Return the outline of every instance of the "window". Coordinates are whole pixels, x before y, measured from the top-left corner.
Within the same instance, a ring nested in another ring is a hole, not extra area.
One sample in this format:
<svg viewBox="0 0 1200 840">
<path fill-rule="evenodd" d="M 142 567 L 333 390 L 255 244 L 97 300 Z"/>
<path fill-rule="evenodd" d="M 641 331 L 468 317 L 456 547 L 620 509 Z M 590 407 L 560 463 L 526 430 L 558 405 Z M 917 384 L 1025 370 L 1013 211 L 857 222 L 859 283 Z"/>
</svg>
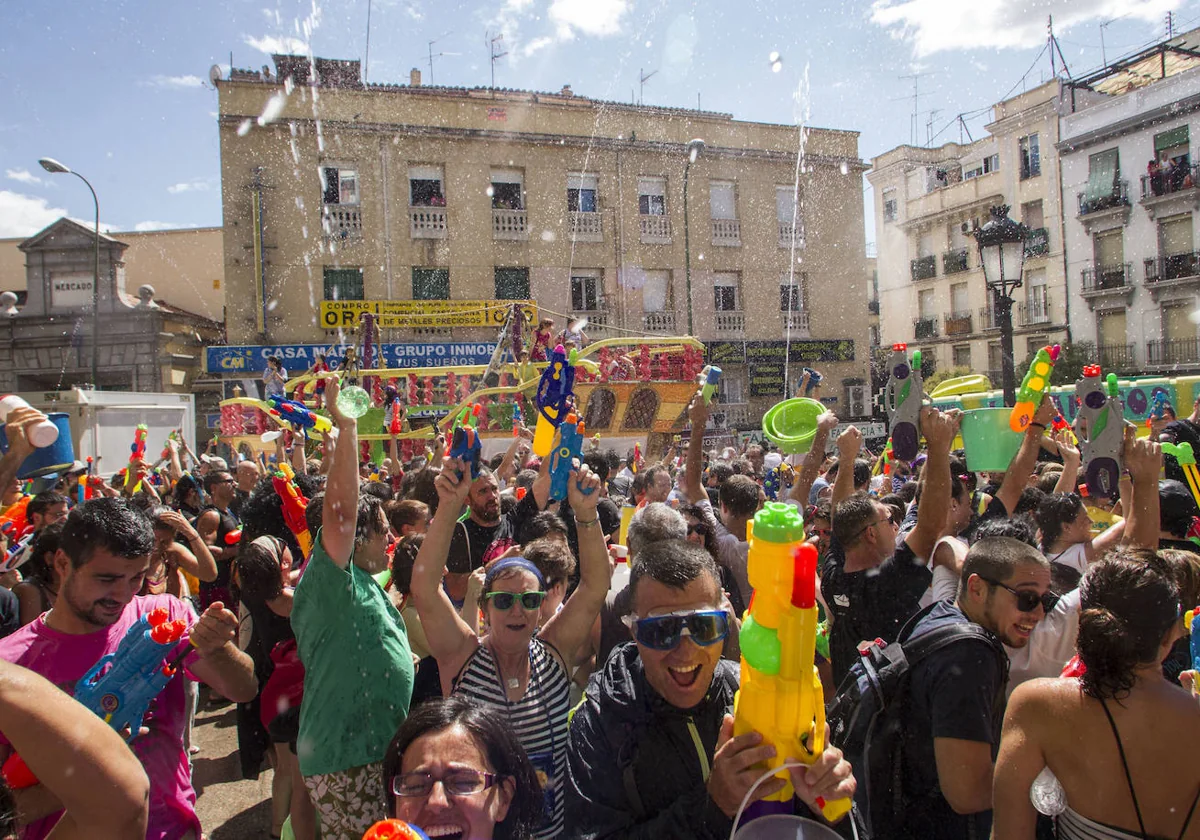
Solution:
<svg viewBox="0 0 1200 840">
<path fill-rule="evenodd" d="M 439 206 L 445 206 L 446 202 L 444 197 L 442 168 L 437 166 L 409 166 L 410 195 L 410 206 L 418 207 Z"/>
<path fill-rule="evenodd" d="M 794 221 L 796 214 L 795 210 L 796 206 L 796 191 L 794 187 L 790 185 L 784 186 L 776 186 L 777 221 L 790 224 Z"/>
<path fill-rule="evenodd" d="M 936 318 L 934 293 L 935 295 L 935 290 L 931 289 L 925 289 L 918 292 L 918 308 L 920 320 L 931 320 Z"/>
<path fill-rule="evenodd" d="M 744 376 L 743 372 L 724 371 L 718 383 L 718 394 L 719 402 L 726 405 L 735 404 L 741 404 L 745 402 L 745 393 Z"/>
<path fill-rule="evenodd" d="M 571 212 L 579 212 L 592 213 L 597 212 L 596 195 L 597 197 L 598 181 L 597 176 L 580 173 L 568 174 L 567 185 L 567 209 Z"/>
<path fill-rule="evenodd" d="M 950 288 L 951 294 L 951 309 L 954 314 L 960 316 L 969 314 L 968 291 L 968 284 L 964 282 L 952 284 Z"/>
<path fill-rule="evenodd" d="M 1040 175 L 1040 157 L 1039 138 L 1036 133 L 1020 138 L 1018 142 L 1020 161 L 1020 176 L 1022 180 Z"/>
<path fill-rule="evenodd" d="M 525 267 L 495 267 L 494 272 L 495 298 L 501 300 L 528 300 L 530 296 L 529 268 Z"/>
<path fill-rule="evenodd" d="M 1043 205 L 1042 199 L 1022 204 L 1021 209 L 1022 223 L 1032 230 L 1040 229 L 1045 227 Z"/>
<path fill-rule="evenodd" d="M 971 368 L 971 349 L 970 345 L 955 345 L 952 350 L 953 356 L 953 366 L 957 368 Z"/>
<path fill-rule="evenodd" d="M 740 311 L 740 304 L 738 292 L 738 275 L 734 273 L 716 273 L 714 277 L 714 309 L 719 312 Z"/>
<path fill-rule="evenodd" d="M 933 238 L 931 233 L 924 233 L 919 237 L 918 244 L 918 257 L 933 256 Z"/>
<path fill-rule="evenodd" d="M 1154 136 L 1155 155 L 1159 162 L 1171 161 L 1175 164 L 1187 165 L 1190 159 L 1189 148 L 1189 126 L 1186 124 Z"/>
<path fill-rule="evenodd" d="M 491 174 L 491 186 L 492 208 L 503 210 L 524 210 L 523 174 L 521 170 L 509 169 L 492 169 Z"/>
<path fill-rule="evenodd" d="M 358 177 L 356 170 L 347 168 L 329 167 L 322 167 L 320 171 L 321 175 L 323 195 L 323 203 L 327 205 L 359 205 Z"/>
<path fill-rule="evenodd" d="M 991 377 L 993 385 L 998 385 L 999 383 L 996 378 L 1000 376 L 1003 365 L 1003 357 L 1001 345 L 997 342 L 989 342 L 988 347 L 988 363 L 989 377 Z"/>
<path fill-rule="evenodd" d="M 421 268 L 413 267 L 412 272 L 412 299 L 417 300 L 446 300 L 450 298 L 449 287 L 449 269 L 443 268 Z"/>
<path fill-rule="evenodd" d="M 1123 309 L 1110 312 L 1099 313 L 1097 317 L 1098 344 L 1104 347 L 1114 347 L 1126 344 L 1126 313 Z"/>
<path fill-rule="evenodd" d="M 806 275 L 802 273 L 797 273 L 793 276 L 785 273 L 780 282 L 780 310 L 784 312 L 806 312 Z"/>
<path fill-rule="evenodd" d="M 666 179 L 659 177 L 639 177 L 638 181 L 639 199 L 639 214 L 643 215 L 666 216 L 666 202 L 665 197 Z"/>
<path fill-rule="evenodd" d="M 1196 336 L 1196 326 L 1190 319 L 1191 306 L 1185 305 L 1164 305 L 1162 311 L 1162 320 L 1163 338 L 1168 341 L 1187 340 L 1194 340 Z"/>
<path fill-rule="evenodd" d="M 1094 238 L 1095 258 L 1096 262 L 1102 269 L 1115 268 L 1123 265 L 1124 261 L 1122 229 L 1117 228 L 1096 234 Z"/>
<path fill-rule="evenodd" d="M 999 154 L 994 154 L 983 159 L 983 172 L 986 173 L 994 172 L 999 170 Z"/>
<path fill-rule="evenodd" d="M 1185 214 L 1161 220 L 1159 224 L 1159 253 L 1164 256 L 1184 254 L 1190 254 L 1193 250 L 1193 227 L 1191 214 Z"/>
<path fill-rule="evenodd" d="M 643 295 L 643 311 L 648 313 L 665 311 L 671 308 L 670 279 L 670 271 L 653 270 L 645 272 L 645 284 L 642 289 Z"/>
<path fill-rule="evenodd" d="M 570 281 L 571 307 L 574 312 L 588 312 L 601 310 L 599 300 L 602 286 L 601 277 L 598 272 L 584 272 L 577 270 L 572 273 Z"/>
<path fill-rule="evenodd" d="M 898 207 L 895 189 L 889 189 L 883 191 L 883 214 L 885 223 L 895 222 L 897 218 Z"/>
<path fill-rule="evenodd" d="M 1111 206 L 1115 195 L 1119 178 L 1119 150 L 1115 148 L 1089 155 L 1089 174 L 1082 212 L 1089 212 Z"/>
<path fill-rule="evenodd" d="M 325 267 L 323 272 L 324 300 L 364 300 L 363 268 L 339 268 Z"/>
<path fill-rule="evenodd" d="M 1026 301 L 1027 312 L 1025 320 L 1030 323 L 1049 321 L 1046 271 L 1042 269 L 1025 271 Z"/>
<path fill-rule="evenodd" d="M 963 229 L 963 224 L 959 222 L 948 224 L 947 231 L 947 237 L 950 250 L 954 251 L 967 247 L 966 234 Z"/>
<path fill-rule="evenodd" d="M 736 207 L 735 187 L 732 182 L 725 182 L 711 181 L 710 186 L 710 213 L 712 219 L 737 219 Z"/>
</svg>

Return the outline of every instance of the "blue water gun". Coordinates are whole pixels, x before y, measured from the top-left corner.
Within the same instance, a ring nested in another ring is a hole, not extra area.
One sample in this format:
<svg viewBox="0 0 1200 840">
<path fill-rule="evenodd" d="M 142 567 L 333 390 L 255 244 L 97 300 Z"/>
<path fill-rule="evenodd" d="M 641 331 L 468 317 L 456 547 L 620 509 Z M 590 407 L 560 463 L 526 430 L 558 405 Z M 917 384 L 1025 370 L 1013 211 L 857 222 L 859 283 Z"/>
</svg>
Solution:
<svg viewBox="0 0 1200 840">
<path fill-rule="evenodd" d="M 711 403 L 713 396 L 716 394 L 722 374 L 722 369 L 714 365 L 707 365 L 702 369 L 699 379 L 701 386 L 701 393 L 706 405 Z"/>
<path fill-rule="evenodd" d="M 533 444 L 533 453 L 539 457 L 545 457 L 550 454 L 553 443 L 554 433 L 566 415 L 568 400 L 573 396 L 574 366 L 570 364 L 563 345 L 558 345 L 552 353 L 549 362 L 543 371 L 536 395 L 538 414 Z"/>
<path fill-rule="evenodd" d="M 1153 401 L 1146 420 L 1147 427 L 1151 427 L 1154 421 L 1160 420 L 1164 417 L 1168 399 L 1166 391 L 1160 390 L 1155 390 L 1153 397 Z"/>
<path fill-rule="evenodd" d="M 469 464 L 471 479 L 477 478 L 480 471 L 481 443 L 476 426 L 477 420 L 483 408 L 478 404 L 474 404 L 463 409 L 457 420 L 452 434 L 451 445 L 447 456 L 453 458 L 461 458 Z"/>
<path fill-rule="evenodd" d="M 292 426 L 294 430 L 307 434 L 309 429 L 314 429 L 322 434 L 328 433 L 332 428 L 332 423 L 328 418 L 314 413 L 301 403 L 278 396 L 273 395 L 268 397 L 267 401 L 272 407 L 268 413 Z"/>
<path fill-rule="evenodd" d="M 560 435 L 559 445 L 551 452 L 550 471 L 551 475 L 550 500 L 562 500 L 567 498 L 569 476 L 577 460 L 581 460 L 585 430 L 584 423 L 578 420 L 577 415 L 573 412 L 568 414 L 559 427 Z"/>
<path fill-rule="evenodd" d="M 1200 697 L 1200 606 L 1187 611 L 1184 617 L 1185 625 L 1190 631 L 1190 638 L 1189 649 L 1191 660 L 1191 669 L 1194 673 L 1192 685 L 1193 694 Z"/>
<path fill-rule="evenodd" d="M 815 388 L 819 387 L 824 377 L 816 370 L 808 367 L 804 367 L 802 373 L 809 374 L 809 380 L 805 389 L 805 396 L 809 396 Z"/>
</svg>

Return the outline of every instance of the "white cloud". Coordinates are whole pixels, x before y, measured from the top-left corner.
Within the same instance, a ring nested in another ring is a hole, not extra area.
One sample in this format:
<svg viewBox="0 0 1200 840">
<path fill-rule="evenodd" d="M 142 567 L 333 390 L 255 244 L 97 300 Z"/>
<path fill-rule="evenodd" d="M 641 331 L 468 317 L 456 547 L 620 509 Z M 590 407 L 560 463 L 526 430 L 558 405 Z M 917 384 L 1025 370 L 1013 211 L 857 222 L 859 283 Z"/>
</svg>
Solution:
<svg viewBox="0 0 1200 840">
<path fill-rule="evenodd" d="M 67 211 L 63 208 L 51 207 L 45 199 L 0 189 L 0 237 L 26 237 L 35 234 L 53 222 L 66 215 Z"/>
<path fill-rule="evenodd" d="M 912 44 L 915 55 L 922 57 L 943 51 L 975 49 L 1027 49 L 1045 42 L 1047 15 L 1053 15 L 1056 33 L 1064 33 L 1076 26 L 1122 16 L 1158 24 L 1166 12 L 1179 8 L 1183 0 L 1029 0 L 1025 2 L 964 3 L 959 0 L 876 0 L 871 9 L 870 20 L 888 31 L 895 38 Z M 566 2 L 579 5 L 588 5 L 582 0 L 555 0 L 555 5 Z"/>
<path fill-rule="evenodd" d="M 18 169 L 7 169 L 5 174 L 8 179 L 29 185 L 42 185 L 46 182 L 41 178 L 24 168 Z"/>
<path fill-rule="evenodd" d="M 191 226 L 184 224 L 169 222 L 150 220 L 135 223 L 133 230 L 136 232 L 146 232 L 160 230 L 180 229 Z"/>
<path fill-rule="evenodd" d="M 182 182 L 171 185 L 167 187 L 167 192 L 173 195 L 188 192 L 207 192 L 211 187 L 211 182 L 206 179 L 194 179 L 187 182 Z"/>
<path fill-rule="evenodd" d="M 264 36 L 260 38 L 246 36 L 243 41 L 248 45 L 268 55 L 279 54 L 291 54 L 300 55 L 309 53 L 309 43 L 301 38 L 286 36 Z"/>
<path fill-rule="evenodd" d="M 191 89 L 203 87 L 205 82 L 199 77 L 194 75 L 166 76 L 162 75 L 156 75 L 141 83 L 144 86 L 162 89 Z"/>
<path fill-rule="evenodd" d="M 620 30 L 622 17 L 629 10 L 630 0 L 553 0 L 549 8 L 549 17 L 558 27 L 557 33 L 560 40 L 570 38 L 575 30 L 594 36 L 607 36 L 617 34 Z"/>
<path fill-rule="evenodd" d="M 554 43 L 554 39 L 549 37 L 540 37 L 531 41 L 523 47 L 521 51 L 523 56 L 527 57 L 531 56 Z"/>
</svg>

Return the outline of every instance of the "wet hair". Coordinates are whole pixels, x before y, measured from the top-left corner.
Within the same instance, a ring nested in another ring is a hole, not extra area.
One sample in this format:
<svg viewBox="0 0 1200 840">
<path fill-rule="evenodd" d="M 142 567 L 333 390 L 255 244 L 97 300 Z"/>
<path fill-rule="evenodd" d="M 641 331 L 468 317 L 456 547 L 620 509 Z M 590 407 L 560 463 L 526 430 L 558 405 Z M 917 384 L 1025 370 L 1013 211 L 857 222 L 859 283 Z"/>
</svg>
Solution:
<svg viewBox="0 0 1200 840">
<path fill-rule="evenodd" d="M 659 474 L 665 474 L 670 480 L 670 471 L 664 466 L 660 465 L 656 465 L 649 468 L 644 471 L 645 481 L 645 487 L 648 491 L 652 487 L 656 479 Z"/>
<path fill-rule="evenodd" d="M 1073 493 L 1052 493 L 1045 496 L 1039 504 L 1034 515 L 1042 534 L 1043 545 L 1049 546 L 1060 537 L 1065 526 L 1071 522 L 1085 509 L 1081 498 Z"/>
<path fill-rule="evenodd" d="M 832 521 L 832 515 L 831 504 L 829 500 L 825 499 L 818 502 L 806 510 L 806 522 L 810 522 L 816 519 L 823 519 L 830 522 Z"/>
<path fill-rule="evenodd" d="M 364 544 L 374 536 L 380 533 L 381 529 L 379 521 L 383 503 L 378 497 L 367 494 L 359 494 L 355 531 L 355 548 Z"/>
<path fill-rule="evenodd" d="M 1027 513 L 1009 518 L 997 517 L 985 520 L 978 525 L 974 532 L 972 543 L 991 538 L 1000 537 L 1014 539 L 1024 543 L 1033 548 L 1038 548 L 1037 541 L 1037 526 Z"/>
<path fill-rule="evenodd" d="M 871 481 L 872 464 L 868 459 L 859 458 L 854 461 L 853 471 L 855 487 L 863 487 Z"/>
<path fill-rule="evenodd" d="M 372 495 L 384 502 L 392 501 L 394 494 L 392 488 L 389 484 L 378 480 L 372 480 L 362 484 L 360 492 L 365 495 Z"/>
<path fill-rule="evenodd" d="M 173 497 L 177 507 L 185 502 L 187 496 L 194 490 L 198 494 L 202 493 L 201 483 L 193 476 L 189 473 L 182 476 L 177 482 L 173 491 Z"/>
<path fill-rule="evenodd" d="M 708 552 L 682 539 L 667 539 L 648 544 L 638 555 L 637 562 L 631 564 L 629 585 L 631 600 L 636 598 L 636 590 L 641 580 L 650 579 L 674 589 L 683 589 L 706 573 L 711 576 L 719 592 L 721 577 L 715 562 Z"/>
<path fill-rule="evenodd" d="M 918 493 L 919 487 L 918 483 L 910 480 L 905 482 L 894 494 L 898 496 L 908 504 L 913 502 L 916 498 Z"/>
<path fill-rule="evenodd" d="M 1194 552 L 1178 549 L 1164 549 L 1158 551 L 1157 556 L 1174 580 L 1179 591 L 1181 605 L 1200 605 L 1200 555 Z"/>
<path fill-rule="evenodd" d="M 516 474 L 513 482 L 514 486 L 519 488 L 523 487 L 528 493 L 531 489 L 538 476 L 538 471 L 530 469 L 523 469 Z"/>
<path fill-rule="evenodd" d="M 719 461 L 710 465 L 708 469 L 709 478 L 714 478 L 718 487 L 734 474 L 733 468 L 727 463 L 723 461 Z"/>
<path fill-rule="evenodd" d="M 685 540 L 687 533 L 687 523 L 678 512 L 665 503 L 654 502 L 637 511 L 633 516 L 628 527 L 626 541 L 631 559 L 640 555 L 641 551 L 651 545 L 664 540 Z"/>
<path fill-rule="evenodd" d="M 645 491 L 647 482 L 645 472 L 637 472 L 634 476 L 630 486 L 630 497 L 636 499 L 639 495 Z"/>
<path fill-rule="evenodd" d="M 261 536 L 273 536 L 283 541 L 291 551 L 298 564 L 303 557 L 298 541 L 291 531 L 282 513 L 282 501 L 270 476 L 261 477 L 242 504 L 240 511 L 242 534 L 239 545 L 246 545 Z M 300 493 L 306 497 L 317 484 L 309 476 L 296 476 L 295 483 Z M 314 503 L 311 498 L 305 512 L 306 521 Z M 310 536 L 316 539 L 317 531 L 309 527 Z"/>
<path fill-rule="evenodd" d="M 1062 475 L 1062 469 L 1055 470 L 1051 469 L 1042 472 L 1034 486 L 1038 489 L 1047 494 L 1055 494 L 1055 489 Z"/>
<path fill-rule="evenodd" d="M 558 583 L 567 583 L 576 570 L 576 560 L 569 547 L 560 541 L 551 539 L 538 539 L 526 545 L 523 549 L 523 556 L 537 567 L 544 579 L 547 588 Z"/>
<path fill-rule="evenodd" d="M 62 504 L 70 503 L 67 497 L 53 490 L 48 490 L 37 494 L 30 500 L 26 508 L 26 514 L 30 521 L 35 514 L 43 515 L 52 507 Z"/>
<path fill-rule="evenodd" d="M 391 527 L 397 534 L 401 533 L 404 526 L 415 526 L 428 522 L 430 515 L 429 507 L 422 502 L 411 499 L 389 501 L 384 504 L 385 513 Z"/>
<path fill-rule="evenodd" d="M 1129 693 L 1136 683 L 1136 668 L 1156 662 L 1163 639 L 1180 617 L 1179 591 L 1167 568 L 1152 553 L 1117 550 L 1090 568 L 1082 582 L 1077 650 L 1087 670 L 1080 678 L 1084 694 L 1097 699 L 1119 699 Z"/>
<path fill-rule="evenodd" d="M 552 511 L 540 511 L 523 524 L 520 530 L 523 546 L 553 534 L 557 534 L 566 537 L 567 529 L 565 524 L 558 514 Z"/>
<path fill-rule="evenodd" d="M 69 558 L 74 569 L 78 569 L 89 562 L 98 547 L 114 555 L 127 559 L 134 559 L 148 556 L 153 549 L 154 539 L 150 521 L 125 498 L 96 498 L 76 506 L 66 519 L 62 533 L 60 547 Z"/>
<path fill-rule="evenodd" d="M 1042 500 L 1046 494 L 1036 487 L 1025 487 L 1019 498 L 1013 514 L 1028 513 L 1033 514 L 1037 509 Z"/>
<path fill-rule="evenodd" d="M 1159 482 L 1160 512 L 1160 530 L 1170 534 L 1177 539 L 1184 539 L 1192 523 L 1192 518 L 1200 514 L 1194 499 L 1188 489 L 1181 482 L 1174 480 L 1163 480 Z"/>
<path fill-rule="evenodd" d="M 882 496 L 877 500 L 883 504 L 891 508 L 893 521 L 897 523 L 902 523 L 906 517 L 907 511 L 907 503 L 898 495 L 893 493 Z"/>
<path fill-rule="evenodd" d="M 240 599 L 248 605 L 260 605 L 277 597 L 282 594 L 281 565 L 283 542 L 277 538 L 267 536 L 265 540 L 271 540 L 276 551 L 271 550 L 256 539 L 250 542 L 242 541 L 239 545 L 239 552 L 234 564 L 239 585 Z"/>
<path fill-rule="evenodd" d="M 319 491 L 309 498 L 309 503 L 306 508 L 305 513 L 305 519 L 310 535 L 315 542 L 318 534 L 323 524 L 323 513 L 324 491 Z"/>
<path fill-rule="evenodd" d="M 961 574 L 959 589 L 959 598 L 965 601 L 969 577 L 974 575 L 989 581 L 1005 582 L 1011 578 L 1018 566 L 1030 565 L 1048 568 L 1050 564 L 1038 550 L 1023 542 L 1007 537 L 991 537 L 974 542 L 968 551 Z"/>
<path fill-rule="evenodd" d="M 607 483 L 610 472 L 610 466 L 607 458 L 603 455 L 597 452 L 586 455 L 582 462 L 589 467 L 593 473 L 597 475 L 602 483 Z"/>
<path fill-rule="evenodd" d="M 429 507 L 431 515 L 436 514 L 439 501 L 435 484 L 436 474 L 432 469 L 425 467 L 405 474 L 401 484 L 401 493 L 404 498 L 413 499 L 423 502 Z"/>
<path fill-rule="evenodd" d="M 60 546 L 64 523 L 60 521 L 42 528 L 32 541 L 29 558 L 20 568 L 23 577 L 40 585 L 54 585 L 54 575 L 52 567 L 45 559 L 47 554 L 54 555 Z"/>
<path fill-rule="evenodd" d="M 834 510 L 832 525 L 833 535 L 845 550 L 851 548 L 864 536 L 865 530 L 878 515 L 875 505 L 876 501 L 864 492 L 859 491 L 842 500 Z"/>
<path fill-rule="evenodd" d="M 720 486 L 719 493 L 721 504 L 731 515 L 741 518 L 747 518 L 753 516 L 758 509 L 760 497 L 759 493 L 760 488 L 748 475 L 734 475 L 725 480 Z"/>
<path fill-rule="evenodd" d="M 690 523 L 687 523 L 686 518 L 689 517 L 706 526 L 703 535 L 704 547 L 715 559 L 718 555 L 719 546 L 717 535 L 712 528 L 707 527 L 706 522 L 707 518 L 699 505 L 688 504 L 680 508 L 679 512 L 685 517 L 685 523 L 690 527 Z"/>
<path fill-rule="evenodd" d="M 0 840 L 17 840 L 21 834 L 18 824 L 18 813 L 12 790 L 4 780 L 0 778 Z"/>
<path fill-rule="evenodd" d="M 410 534 L 399 541 L 396 545 L 391 558 L 391 577 L 392 587 L 403 595 L 408 595 L 410 591 L 412 574 L 418 552 L 425 539 L 425 534 Z"/>
</svg>

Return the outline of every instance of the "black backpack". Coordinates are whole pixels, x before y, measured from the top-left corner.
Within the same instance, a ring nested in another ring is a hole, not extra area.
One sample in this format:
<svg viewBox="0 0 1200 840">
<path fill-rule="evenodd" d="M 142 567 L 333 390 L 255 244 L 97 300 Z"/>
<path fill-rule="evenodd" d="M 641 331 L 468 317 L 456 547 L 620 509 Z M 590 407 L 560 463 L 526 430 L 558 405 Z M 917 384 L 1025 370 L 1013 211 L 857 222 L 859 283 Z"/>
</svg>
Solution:
<svg viewBox="0 0 1200 840">
<path fill-rule="evenodd" d="M 911 804 L 905 794 L 903 775 L 909 681 L 913 667 L 927 657 L 960 640 L 976 640 L 989 645 L 1000 659 L 1007 675 L 1007 656 L 998 639 L 991 633 L 975 623 L 954 623 L 938 627 L 910 640 L 912 629 L 933 609 L 932 605 L 919 612 L 906 623 L 897 642 L 886 644 L 877 639 L 850 668 L 827 712 L 831 743 L 840 749 L 853 767 L 858 786 L 855 798 L 856 809 L 866 836 L 874 840 L 889 840 L 900 837 L 900 827 Z"/>
</svg>

